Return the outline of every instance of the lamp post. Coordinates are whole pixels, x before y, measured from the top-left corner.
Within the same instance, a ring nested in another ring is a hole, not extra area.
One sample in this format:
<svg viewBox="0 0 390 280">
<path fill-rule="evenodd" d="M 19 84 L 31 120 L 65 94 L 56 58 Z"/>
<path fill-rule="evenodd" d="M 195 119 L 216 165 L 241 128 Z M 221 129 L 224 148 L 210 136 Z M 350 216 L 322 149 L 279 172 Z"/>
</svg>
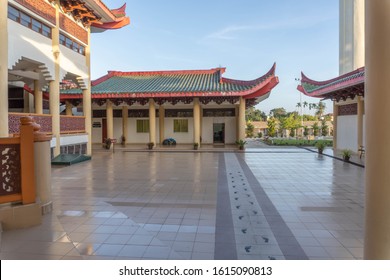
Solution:
<svg viewBox="0 0 390 280">
<path fill-rule="evenodd" d="M 303 108 L 302 99 L 302 92 L 300 92 L 300 107 L 301 123 L 301 137 L 303 137 L 303 115 L 302 106 Z M 302 80 L 298 78 L 295 78 L 296 83 L 297 82 L 299 82 Z"/>
</svg>

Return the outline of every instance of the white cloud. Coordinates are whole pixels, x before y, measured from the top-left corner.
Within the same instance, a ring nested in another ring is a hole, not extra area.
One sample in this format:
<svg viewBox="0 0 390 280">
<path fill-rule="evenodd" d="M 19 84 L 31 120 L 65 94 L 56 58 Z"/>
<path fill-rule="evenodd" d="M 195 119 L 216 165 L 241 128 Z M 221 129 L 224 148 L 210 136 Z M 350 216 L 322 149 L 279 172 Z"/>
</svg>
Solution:
<svg viewBox="0 0 390 280">
<path fill-rule="evenodd" d="M 293 29 L 308 28 L 313 26 L 317 24 L 325 22 L 333 18 L 335 16 L 329 17 L 323 17 L 305 16 L 307 17 L 292 18 L 277 22 L 268 24 L 239 25 L 235 25 L 229 26 L 218 31 L 212 33 L 204 37 L 203 40 L 208 40 L 212 39 L 217 40 L 234 40 L 239 38 L 240 33 L 248 31 L 266 31 L 284 29 Z"/>
</svg>

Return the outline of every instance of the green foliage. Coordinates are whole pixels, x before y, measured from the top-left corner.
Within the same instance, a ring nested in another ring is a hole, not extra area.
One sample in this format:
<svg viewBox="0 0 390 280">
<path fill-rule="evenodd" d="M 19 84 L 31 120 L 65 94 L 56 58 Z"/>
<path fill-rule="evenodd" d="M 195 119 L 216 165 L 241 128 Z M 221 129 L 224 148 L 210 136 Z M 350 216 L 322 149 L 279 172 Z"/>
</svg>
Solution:
<svg viewBox="0 0 390 280">
<path fill-rule="evenodd" d="M 342 150 L 342 154 L 343 158 L 347 157 L 351 157 L 352 153 L 352 151 L 348 149 L 344 149 L 346 150 Z"/>
<path fill-rule="evenodd" d="M 263 137 L 263 133 L 261 132 L 259 132 L 257 136 L 259 137 L 257 138 L 262 138 Z"/>
<path fill-rule="evenodd" d="M 304 126 L 304 130 L 303 134 L 306 138 L 309 134 L 309 128 L 306 126 Z"/>
<path fill-rule="evenodd" d="M 268 136 L 273 137 L 277 136 L 276 135 L 277 130 L 276 129 L 276 119 L 274 117 L 270 117 L 272 118 L 269 118 L 267 122 L 268 130 Z"/>
<path fill-rule="evenodd" d="M 236 143 L 240 149 L 243 149 L 246 143 L 247 145 L 247 143 L 245 140 L 241 139 L 239 140 L 237 140 Z"/>
<path fill-rule="evenodd" d="M 278 108 L 275 108 L 271 110 L 270 111 L 270 115 L 277 119 L 279 119 L 286 116 L 287 114 L 286 110 L 282 107 Z"/>
<path fill-rule="evenodd" d="M 315 122 L 312 127 L 313 129 L 314 136 L 319 136 L 319 126 L 317 122 Z"/>
<path fill-rule="evenodd" d="M 317 147 L 317 145 L 324 145 L 324 147 L 329 147 L 333 146 L 333 140 L 312 140 L 292 139 L 269 139 L 265 141 L 265 142 L 270 145 L 281 146 L 313 146 Z"/>
<path fill-rule="evenodd" d="M 321 125 L 322 136 L 327 136 L 328 134 L 329 128 L 327 124 L 326 125 L 326 121 L 327 120 L 323 119 L 322 118 Z"/>
<path fill-rule="evenodd" d="M 267 119 L 267 115 L 263 112 L 259 110 L 252 107 L 246 110 L 246 121 L 266 121 Z"/>
<path fill-rule="evenodd" d="M 254 126 L 251 122 L 247 122 L 246 127 L 246 134 L 248 138 L 253 138 L 254 136 Z"/>
</svg>

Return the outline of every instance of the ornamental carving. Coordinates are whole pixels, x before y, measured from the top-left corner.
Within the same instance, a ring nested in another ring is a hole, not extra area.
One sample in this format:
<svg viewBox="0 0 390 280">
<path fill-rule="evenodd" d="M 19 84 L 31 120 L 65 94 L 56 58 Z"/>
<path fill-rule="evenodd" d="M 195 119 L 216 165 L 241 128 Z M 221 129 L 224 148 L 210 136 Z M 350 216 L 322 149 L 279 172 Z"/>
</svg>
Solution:
<svg viewBox="0 0 390 280">
<path fill-rule="evenodd" d="M 61 116 L 60 119 L 60 131 L 63 132 L 84 132 L 85 130 L 85 118 L 81 117 L 65 116 Z"/>
<path fill-rule="evenodd" d="M 60 14 L 59 25 L 60 25 L 60 29 L 64 31 L 78 39 L 82 42 L 88 45 L 88 32 L 66 16 L 62 14 Z"/>
<path fill-rule="evenodd" d="M 1 183 L 0 194 L 1 196 L 21 193 L 21 178 L 20 171 L 21 167 L 20 162 L 20 146 L 16 144 L 12 145 L 6 145 L 0 144 L 0 163 Z"/>
<path fill-rule="evenodd" d="M 40 132 L 47 133 L 51 133 L 52 131 L 52 119 L 50 115 L 46 116 L 42 115 L 33 115 L 34 121 L 41 126 L 40 127 Z M 19 133 L 20 123 L 20 118 L 31 114 L 22 115 L 24 114 L 9 114 L 8 117 L 9 129 L 9 133 L 12 134 Z"/>
<path fill-rule="evenodd" d="M 50 5 L 50 4 L 43 0 L 15 0 L 15 1 L 28 9 L 32 11 L 36 14 L 54 24 L 56 23 L 55 12 L 55 8 Z"/>
<path fill-rule="evenodd" d="M 354 104 L 340 105 L 338 108 L 338 116 L 356 115 L 357 115 L 357 109 L 358 111 L 357 104 L 358 103 L 352 103 Z"/>
</svg>

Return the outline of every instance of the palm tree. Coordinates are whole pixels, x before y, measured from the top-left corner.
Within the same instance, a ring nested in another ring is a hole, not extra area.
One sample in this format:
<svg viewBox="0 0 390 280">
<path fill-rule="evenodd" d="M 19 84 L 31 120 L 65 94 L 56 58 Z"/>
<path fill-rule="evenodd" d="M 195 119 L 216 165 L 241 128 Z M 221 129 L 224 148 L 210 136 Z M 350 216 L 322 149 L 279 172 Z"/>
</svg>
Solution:
<svg viewBox="0 0 390 280">
<path fill-rule="evenodd" d="M 324 102 L 320 101 L 317 106 L 316 109 L 317 109 L 316 114 L 319 118 L 320 117 L 324 114 L 326 106 L 326 104 Z"/>
</svg>

